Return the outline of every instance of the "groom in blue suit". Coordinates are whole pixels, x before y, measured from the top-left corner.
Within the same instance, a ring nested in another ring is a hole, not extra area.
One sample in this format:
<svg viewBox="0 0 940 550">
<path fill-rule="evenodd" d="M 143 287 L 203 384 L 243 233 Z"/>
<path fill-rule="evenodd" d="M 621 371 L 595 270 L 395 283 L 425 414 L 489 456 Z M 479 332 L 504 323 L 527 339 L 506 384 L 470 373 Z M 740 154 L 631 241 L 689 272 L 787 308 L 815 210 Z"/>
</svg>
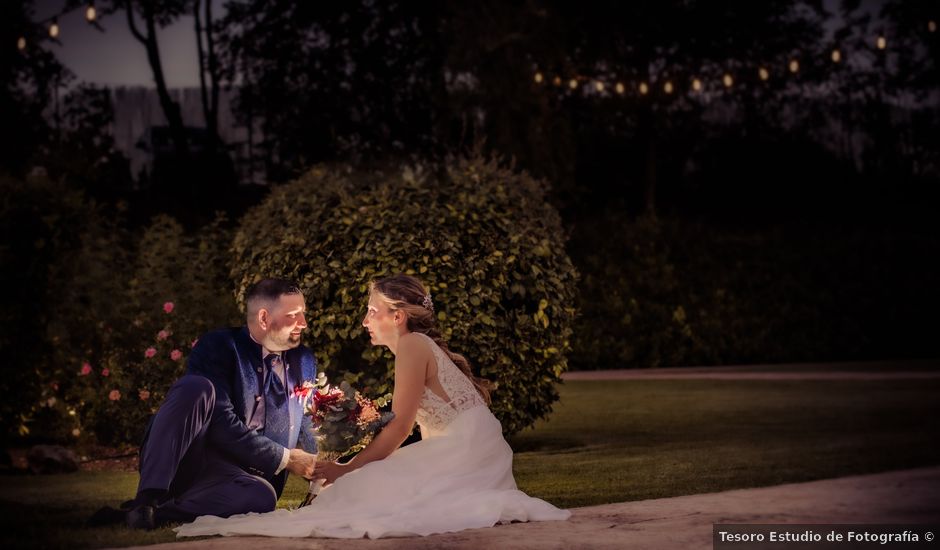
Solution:
<svg viewBox="0 0 940 550">
<path fill-rule="evenodd" d="M 273 511 L 290 471 L 308 479 L 313 476 L 316 449 L 311 419 L 304 414 L 304 402 L 294 395 L 294 389 L 316 377 L 316 361 L 311 351 L 299 342 L 306 327 L 304 298 L 297 284 L 277 279 L 263 279 L 251 287 L 246 294 L 247 326 L 213 331 L 201 337 L 189 355 L 186 374 L 172 386 L 147 431 L 140 453 L 140 479 L 136 498 L 122 505 L 121 511 L 102 509 L 89 522 L 97 525 L 119 517 L 131 527 L 149 529 L 171 522 L 191 521 L 199 515 L 231 516 L 235 514 Z"/>
</svg>

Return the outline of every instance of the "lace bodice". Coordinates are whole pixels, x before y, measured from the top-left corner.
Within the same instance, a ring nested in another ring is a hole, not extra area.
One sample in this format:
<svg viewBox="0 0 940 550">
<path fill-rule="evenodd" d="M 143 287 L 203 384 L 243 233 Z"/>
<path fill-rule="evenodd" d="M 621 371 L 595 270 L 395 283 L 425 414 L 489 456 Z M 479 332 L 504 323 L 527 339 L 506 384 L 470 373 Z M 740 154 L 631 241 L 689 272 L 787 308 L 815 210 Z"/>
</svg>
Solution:
<svg viewBox="0 0 940 550">
<path fill-rule="evenodd" d="M 417 421 L 424 436 L 443 431 L 460 413 L 478 406 L 485 406 L 485 402 L 473 384 L 438 345 L 427 335 L 417 333 L 427 339 L 431 347 L 438 369 L 438 379 L 450 401 L 443 399 L 426 386 L 417 411 Z"/>
</svg>

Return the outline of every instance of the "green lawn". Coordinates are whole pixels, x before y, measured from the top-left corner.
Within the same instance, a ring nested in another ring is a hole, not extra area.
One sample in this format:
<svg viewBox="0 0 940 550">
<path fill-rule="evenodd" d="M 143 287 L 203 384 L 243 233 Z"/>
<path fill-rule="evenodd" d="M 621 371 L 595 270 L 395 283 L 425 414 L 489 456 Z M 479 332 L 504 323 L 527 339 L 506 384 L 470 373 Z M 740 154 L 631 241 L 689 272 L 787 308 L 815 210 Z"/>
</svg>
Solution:
<svg viewBox="0 0 940 550">
<path fill-rule="evenodd" d="M 564 507 L 572 507 L 761 486 L 928 465 L 940 464 L 940 448 L 936 444 L 940 430 L 940 380 L 844 381 L 758 381 L 644 380 L 636 381 L 582 381 L 565 383 L 552 417 L 513 438 L 516 479 L 522 489 Z"/>
<path fill-rule="evenodd" d="M 521 489 L 565 507 L 671 496 L 940 464 L 940 450 L 937 446 L 940 380 L 882 381 L 749 381 L 645 380 L 641 381 L 568 382 L 560 388 L 562 398 L 550 419 L 513 438 L 516 478 Z M 82 521 L 98 506 L 120 502 L 134 492 L 137 474 L 117 472 L 83 473 L 42 477 L 8 476 L 0 481 L 0 547 L 72 548 L 133 545 L 176 540 L 169 528 L 145 534 L 121 528 L 82 529 Z M 296 505 L 305 491 L 305 484 L 293 476 L 279 505 Z"/>
</svg>

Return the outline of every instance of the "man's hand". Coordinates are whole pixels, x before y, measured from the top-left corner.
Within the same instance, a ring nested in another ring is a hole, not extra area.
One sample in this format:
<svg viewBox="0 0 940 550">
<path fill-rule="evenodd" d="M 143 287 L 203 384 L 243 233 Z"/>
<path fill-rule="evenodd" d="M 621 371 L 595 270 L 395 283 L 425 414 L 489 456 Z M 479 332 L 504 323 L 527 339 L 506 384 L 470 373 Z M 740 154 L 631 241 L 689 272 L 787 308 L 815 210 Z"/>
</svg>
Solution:
<svg viewBox="0 0 940 550">
<path fill-rule="evenodd" d="M 316 455 L 307 452 L 301 449 L 295 448 L 290 450 L 288 462 L 286 468 L 288 471 L 309 480 L 313 478 L 314 470 L 316 463 Z"/>
</svg>

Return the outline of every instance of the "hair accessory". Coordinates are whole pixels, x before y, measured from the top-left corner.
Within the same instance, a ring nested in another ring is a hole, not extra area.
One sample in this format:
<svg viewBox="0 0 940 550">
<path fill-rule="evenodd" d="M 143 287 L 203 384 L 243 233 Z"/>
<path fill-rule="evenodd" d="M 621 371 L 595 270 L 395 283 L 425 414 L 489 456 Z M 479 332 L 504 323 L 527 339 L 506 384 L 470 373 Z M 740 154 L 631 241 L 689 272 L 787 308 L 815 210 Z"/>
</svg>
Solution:
<svg viewBox="0 0 940 550">
<path fill-rule="evenodd" d="M 422 306 L 426 309 L 433 313 L 434 307 L 432 299 L 430 293 L 429 293 L 424 296 L 422 303 Z"/>
</svg>

